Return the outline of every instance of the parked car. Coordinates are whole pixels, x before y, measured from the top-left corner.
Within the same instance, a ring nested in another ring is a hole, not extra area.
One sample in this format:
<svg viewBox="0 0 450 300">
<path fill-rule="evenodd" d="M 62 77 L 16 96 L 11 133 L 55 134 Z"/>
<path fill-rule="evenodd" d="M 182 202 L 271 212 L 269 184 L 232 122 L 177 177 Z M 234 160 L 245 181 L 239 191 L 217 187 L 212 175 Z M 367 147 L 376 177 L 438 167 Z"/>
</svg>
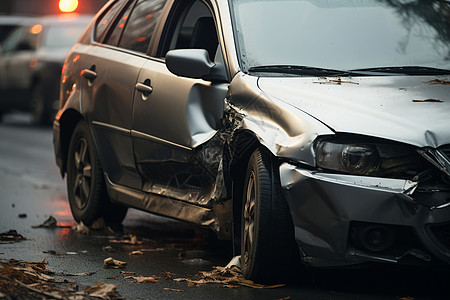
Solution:
<svg viewBox="0 0 450 300">
<path fill-rule="evenodd" d="M 50 16 L 26 20 L 5 39 L 0 54 L 0 115 L 10 110 L 15 109 L 33 112 L 34 121 L 38 124 L 51 124 L 58 107 L 60 77 L 63 63 L 69 49 L 74 44 L 93 16 L 85 16 L 79 17 L 72 15 L 61 15 L 59 16 Z"/>
<path fill-rule="evenodd" d="M 0 45 L 1 45 L 10 32 L 16 28 L 28 18 L 25 16 L 4 15 L 0 15 Z"/>
<path fill-rule="evenodd" d="M 439 265 L 450 263 L 450 7 L 449 1 L 410 1 L 406 4 L 392 1 L 254 0 L 136 0 L 109 1 L 67 56 L 62 73 L 60 107 L 53 125 L 56 160 L 62 175 L 67 175 L 68 198 L 75 220 L 90 225 L 100 216 L 110 223 L 122 221 L 129 207 L 210 227 L 219 237 L 232 240 L 235 256 L 240 255 L 244 276 L 257 281 L 276 281 L 297 259 L 311 266 L 345 266 L 370 262 Z"/>
</svg>

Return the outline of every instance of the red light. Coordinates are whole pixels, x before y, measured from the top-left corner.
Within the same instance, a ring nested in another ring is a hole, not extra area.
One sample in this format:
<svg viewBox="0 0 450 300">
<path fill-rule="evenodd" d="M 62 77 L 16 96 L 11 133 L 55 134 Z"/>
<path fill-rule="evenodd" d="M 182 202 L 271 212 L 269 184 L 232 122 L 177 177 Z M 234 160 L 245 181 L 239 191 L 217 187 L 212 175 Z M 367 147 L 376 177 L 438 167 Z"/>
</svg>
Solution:
<svg viewBox="0 0 450 300">
<path fill-rule="evenodd" d="M 66 12 L 68 13 L 73 12 L 77 9 L 78 5 L 78 0 L 60 0 L 59 3 L 59 8 L 61 12 Z"/>
</svg>

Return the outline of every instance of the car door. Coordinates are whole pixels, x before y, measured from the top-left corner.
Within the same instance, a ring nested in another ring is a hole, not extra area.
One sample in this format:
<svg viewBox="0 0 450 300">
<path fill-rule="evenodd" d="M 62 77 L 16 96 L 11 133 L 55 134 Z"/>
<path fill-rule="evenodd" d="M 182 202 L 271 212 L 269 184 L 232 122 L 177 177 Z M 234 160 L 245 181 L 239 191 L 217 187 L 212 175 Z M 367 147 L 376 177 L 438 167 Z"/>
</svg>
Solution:
<svg viewBox="0 0 450 300">
<path fill-rule="evenodd" d="M 14 31 L 4 43 L 0 61 L 0 72 L 1 74 L 0 83 L 3 93 L 7 93 L 7 98 L 3 101 L 10 101 L 9 105 L 4 105 L 13 108 L 26 109 L 29 102 L 26 98 L 28 90 L 31 85 L 31 78 L 32 58 L 36 49 L 37 37 L 40 32 L 38 29 L 32 29 L 35 27 L 22 26 Z"/>
<path fill-rule="evenodd" d="M 142 23 L 137 28 L 136 20 L 140 20 L 142 12 L 146 3 L 153 3 L 157 1 L 117 1 L 105 15 L 98 20 L 96 36 L 100 41 L 92 46 L 84 63 L 82 86 L 82 101 L 83 113 L 91 124 L 104 170 L 108 178 L 112 183 L 133 188 L 141 188 L 141 180 L 136 170 L 133 155 L 131 136 L 131 124 L 133 100 L 136 82 L 140 69 L 148 58 L 146 53 L 149 44 L 150 36 L 141 35 L 135 29 L 142 29 Z M 109 27 L 103 34 L 100 27 L 106 27 L 110 23 Z M 162 8 L 164 1 L 159 1 L 158 9 Z"/>
<path fill-rule="evenodd" d="M 143 190 L 152 193 L 207 206 L 214 184 L 219 162 L 215 159 L 220 155 L 214 155 L 215 151 L 220 151 L 221 147 L 211 142 L 220 128 L 227 88 L 227 84 L 179 77 L 169 72 L 165 64 L 164 58 L 152 58 L 145 63 L 138 77 L 134 99 L 132 125 L 132 135 L 136 164 L 143 179 Z M 174 48 L 195 48 L 204 46 L 193 44 L 194 28 L 198 20 L 207 18 L 209 29 L 197 28 L 202 32 L 209 32 L 209 36 L 204 36 L 201 40 L 211 42 L 211 57 L 213 58 L 218 45 L 216 29 L 212 15 L 206 6 L 200 1 L 184 1 L 182 5 L 174 6 L 184 11 L 173 11 L 170 16 L 184 16 L 173 24 L 174 31 L 163 38 Z"/>
</svg>

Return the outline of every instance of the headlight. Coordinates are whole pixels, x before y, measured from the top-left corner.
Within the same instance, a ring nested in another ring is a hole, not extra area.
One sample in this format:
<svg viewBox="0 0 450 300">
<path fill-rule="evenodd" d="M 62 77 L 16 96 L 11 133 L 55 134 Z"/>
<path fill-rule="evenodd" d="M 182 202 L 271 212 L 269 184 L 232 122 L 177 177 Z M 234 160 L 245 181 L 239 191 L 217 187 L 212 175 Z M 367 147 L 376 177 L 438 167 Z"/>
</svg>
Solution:
<svg viewBox="0 0 450 300">
<path fill-rule="evenodd" d="M 320 168 L 356 175 L 375 176 L 384 176 L 394 178 L 411 178 L 423 170 L 417 153 L 414 147 L 408 145 L 392 142 L 388 142 L 376 139 L 370 139 L 366 137 L 348 136 L 345 138 L 332 138 L 318 139 L 315 144 L 316 165 Z"/>
<path fill-rule="evenodd" d="M 344 144 L 326 141 L 320 141 L 316 147 L 316 162 L 318 167 L 352 174 L 363 175 L 368 175 L 372 173 L 376 173 L 379 169 L 380 163 L 379 155 L 377 149 L 374 145 L 354 144 Z"/>
</svg>

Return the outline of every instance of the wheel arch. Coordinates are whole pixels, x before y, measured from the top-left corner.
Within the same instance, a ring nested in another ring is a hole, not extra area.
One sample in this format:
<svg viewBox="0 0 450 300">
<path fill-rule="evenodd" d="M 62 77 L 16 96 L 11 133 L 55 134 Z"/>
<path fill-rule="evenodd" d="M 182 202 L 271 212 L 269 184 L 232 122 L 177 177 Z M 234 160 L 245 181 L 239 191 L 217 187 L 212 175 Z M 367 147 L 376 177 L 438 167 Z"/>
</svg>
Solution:
<svg viewBox="0 0 450 300">
<path fill-rule="evenodd" d="M 240 254 L 241 250 L 241 224 L 242 202 L 242 197 L 244 189 L 244 185 L 248 162 L 253 152 L 259 147 L 263 147 L 269 151 L 260 141 L 257 135 L 253 132 L 249 130 L 239 130 L 234 132 L 233 139 L 230 144 L 229 151 L 230 160 L 229 163 L 229 172 L 232 183 L 232 204 L 233 230 L 232 234 L 233 250 L 233 255 L 235 256 Z"/>
<path fill-rule="evenodd" d="M 62 115 L 59 120 L 60 128 L 60 141 L 62 161 L 61 174 L 65 174 L 67 170 L 67 164 L 68 152 L 71 138 L 75 128 L 79 122 L 83 119 L 82 115 L 77 111 L 73 109 L 70 109 L 65 111 Z"/>
</svg>

